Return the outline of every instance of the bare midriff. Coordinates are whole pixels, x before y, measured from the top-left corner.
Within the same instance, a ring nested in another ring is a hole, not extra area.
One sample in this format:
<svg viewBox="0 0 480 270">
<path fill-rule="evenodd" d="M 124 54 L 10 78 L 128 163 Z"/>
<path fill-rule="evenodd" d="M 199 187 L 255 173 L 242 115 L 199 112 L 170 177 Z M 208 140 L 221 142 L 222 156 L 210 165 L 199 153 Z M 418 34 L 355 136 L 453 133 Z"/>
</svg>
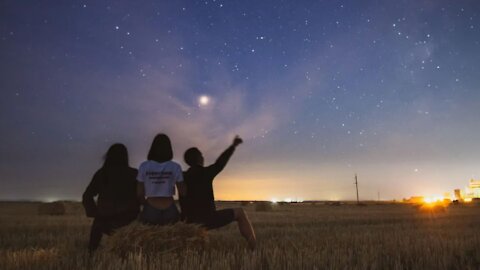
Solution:
<svg viewBox="0 0 480 270">
<path fill-rule="evenodd" d="M 173 197 L 148 197 L 147 200 L 148 204 L 158 209 L 165 209 L 169 207 L 174 201 Z"/>
</svg>

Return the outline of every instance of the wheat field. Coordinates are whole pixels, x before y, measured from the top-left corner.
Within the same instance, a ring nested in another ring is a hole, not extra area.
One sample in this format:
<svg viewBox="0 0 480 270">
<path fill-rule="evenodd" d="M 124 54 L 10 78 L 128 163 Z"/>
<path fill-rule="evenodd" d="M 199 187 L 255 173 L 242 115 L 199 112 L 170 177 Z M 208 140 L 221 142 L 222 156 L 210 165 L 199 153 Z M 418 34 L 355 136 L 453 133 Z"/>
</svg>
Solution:
<svg viewBox="0 0 480 270">
<path fill-rule="evenodd" d="M 38 215 L 38 203 L 2 202 L 0 206 L 0 269 L 7 269 L 480 269 L 480 205 L 452 205 L 445 209 L 430 211 L 422 211 L 414 206 L 402 204 L 369 204 L 364 207 L 349 205 L 334 206 L 316 203 L 277 205 L 266 211 L 256 211 L 254 205 L 244 205 L 256 231 L 258 242 L 256 251 L 249 251 L 235 224 L 208 233 L 208 242 L 202 246 L 188 246 L 178 250 L 145 256 L 142 252 L 130 253 L 123 258 L 102 248 L 91 257 L 86 250 L 91 219 L 85 218 L 80 203 L 66 203 L 66 215 L 56 216 Z M 240 203 L 223 203 L 220 207 L 240 207 Z M 109 239 L 104 238 L 103 243 Z"/>
</svg>

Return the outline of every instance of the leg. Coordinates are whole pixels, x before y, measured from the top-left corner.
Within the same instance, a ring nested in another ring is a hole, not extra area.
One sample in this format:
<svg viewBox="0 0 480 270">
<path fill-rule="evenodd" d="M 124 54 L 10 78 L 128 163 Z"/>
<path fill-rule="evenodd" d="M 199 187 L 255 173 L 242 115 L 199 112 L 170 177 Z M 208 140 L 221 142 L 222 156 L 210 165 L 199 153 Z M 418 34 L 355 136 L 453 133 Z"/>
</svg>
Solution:
<svg viewBox="0 0 480 270">
<path fill-rule="evenodd" d="M 162 225 L 171 224 L 173 224 L 179 221 L 180 219 L 180 214 L 174 202 L 167 209 L 163 210 L 163 216 Z"/>
<path fill-rule="evenodd" d="M 238 224 L 240 232 L 242 235 L 247 241 L 249 245 L 249 246 L 252 250 L 255 249 L 256 243 L 256 237 L 252 226 L 245 212 L 242 208 L 235 208 L 234 211 L 234 217 Z"/>
<path fill-rule="evenodd" d="M 136 215 L 124 214 L 120 214 L 116 216 L 111 218 L 108 224 L 106 224 L 104 233 L 108 235 L 110 235 L 116 231 L 118 229 L 128 225 L 132 222 L 137 218 Z"/>
<path fill-rule="evenodd" d="M 103 222 L 98 220 L 99 219 L 94 219 L 93 223 L 91 228 L 90 237 L 88 248 L 90 253 L 93 253 L 98 247 L 102 237 L 104 229 L 103 228 Z"/>
</svg>

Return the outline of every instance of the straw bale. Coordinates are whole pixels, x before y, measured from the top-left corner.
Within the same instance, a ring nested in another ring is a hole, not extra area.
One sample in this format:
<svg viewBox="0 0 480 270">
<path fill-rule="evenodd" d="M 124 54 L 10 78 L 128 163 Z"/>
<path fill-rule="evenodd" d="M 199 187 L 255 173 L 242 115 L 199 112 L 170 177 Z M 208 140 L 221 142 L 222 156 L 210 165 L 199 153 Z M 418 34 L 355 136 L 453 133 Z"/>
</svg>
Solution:
<svg viewBox="0 0 480 270">
<path fill-rule="evenodd" d="M 181 222 L 171 225 L 160 226 L 156 225 L 146 225 L 136 221 L 129 225 L 119 229 L 111 236 L 106 240 L 105 250 L 123 257 L 133 253 L 141 253 L 145 255 L 152 255 L 173 252 L 179 252 L 187 248 L 202 248 L 207 242 L 207 233 L 205 229 L 195 224 L 188 224 Z"/>
</svg>

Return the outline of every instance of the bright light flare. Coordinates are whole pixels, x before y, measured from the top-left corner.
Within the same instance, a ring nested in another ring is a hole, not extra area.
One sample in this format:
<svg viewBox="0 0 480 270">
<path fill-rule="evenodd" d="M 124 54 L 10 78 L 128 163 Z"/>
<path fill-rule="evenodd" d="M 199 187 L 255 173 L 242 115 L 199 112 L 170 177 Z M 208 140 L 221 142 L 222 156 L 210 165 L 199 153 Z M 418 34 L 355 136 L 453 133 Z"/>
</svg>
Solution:
<svg viewBox="0 0 480 270">
<path fill-rule="evenodd" d="M 472 198 L 464 198 L 464 202 L 468 203 L 472 202 Z"/>
<path fill-rule="evenodd" d="M 198 98 L 198 102 L 200 106 L 206 106 L 210 104 L 210 97 L 206 95 L 203 95 Z"/>
<path fill-rule="evenodd" d="M 451 200 L 442 196 L 432 196 L 430 197 L 424 197 L 424 203 L 422 204 L 421 205 L 419 209 L 422 211 L 433 212 L 444 212 L 449 205 L 451 201 Z"/>
<path fill-rule="evenodd" d="M 441 196 L 434 196 L 430 197 L 424 197 L 424 203 L 429 204 L 440 202 L 443 202 L 445 198 Z"/>
</svg>

